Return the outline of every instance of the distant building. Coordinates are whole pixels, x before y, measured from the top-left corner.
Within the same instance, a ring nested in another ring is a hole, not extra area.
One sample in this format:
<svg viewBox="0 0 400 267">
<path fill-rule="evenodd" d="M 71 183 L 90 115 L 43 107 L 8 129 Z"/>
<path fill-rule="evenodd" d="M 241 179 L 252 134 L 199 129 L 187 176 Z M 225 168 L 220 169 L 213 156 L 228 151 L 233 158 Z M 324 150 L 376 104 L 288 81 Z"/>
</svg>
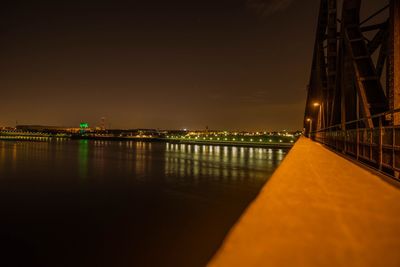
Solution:
<svg viewBox="0 0 400 267">
<path fill-rule="evenodd" d="M 40 132 L 63 132 L 76 133 L 80 131 L 80 128 L 74 127 L 70 127 L 54 126 L 34 125 L 18 125 L 17 124 L 16 129 L 21 131 Z"/>
</svg>

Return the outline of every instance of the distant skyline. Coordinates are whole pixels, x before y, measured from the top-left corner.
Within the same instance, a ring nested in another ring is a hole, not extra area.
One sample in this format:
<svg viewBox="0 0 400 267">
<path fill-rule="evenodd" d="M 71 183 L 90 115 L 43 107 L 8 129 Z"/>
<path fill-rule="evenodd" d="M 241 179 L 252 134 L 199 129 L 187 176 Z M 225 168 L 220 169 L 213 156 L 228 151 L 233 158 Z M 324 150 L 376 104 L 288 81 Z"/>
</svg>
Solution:
<svg viewBox="0 0 400 267">
<path fill-rule="evenodd" d="M 92 125 L 100 125 L 101 117 L 106 117 L 107 126 L 115 128 L 205 129 L 248 130 L 297 130 L 302 128 L 307 83 L 309 78 L 319 4 L 319 0 L 298 1 L 292 0 L 200 0 L 106 1 L 72 0 L 38 1 L 10 1 L 0 9 L 0 31 L 2 36 L 0 70 L 0 126 L 14 126 L 17 120 L 19 124 L 75 126 L 84 121 Z M 370 0 L 363 9 L 370 14 L 386 4 L 384 0 Z"/>
</svg>

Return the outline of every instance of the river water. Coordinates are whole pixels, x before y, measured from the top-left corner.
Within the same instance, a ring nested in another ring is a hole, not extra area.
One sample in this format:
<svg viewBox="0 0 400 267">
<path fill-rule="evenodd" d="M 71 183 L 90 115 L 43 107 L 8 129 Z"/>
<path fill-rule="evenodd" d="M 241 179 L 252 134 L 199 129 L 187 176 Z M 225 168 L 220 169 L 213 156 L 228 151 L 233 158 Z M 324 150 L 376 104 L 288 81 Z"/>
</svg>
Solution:
<svg viewBox="0 0 400 267">
<path fill-rule="evenodd" d="M 172 144 L 157 142 L 132 142 L 72 140 L 60 139 L 46 142 L 24 142 L 0 141 L 0 266 L 111 266 L 204 266 L 222 242 L 224 237 L 248 205 L 255 198 L 288 151 L 279 149 Z"/>
</svg>

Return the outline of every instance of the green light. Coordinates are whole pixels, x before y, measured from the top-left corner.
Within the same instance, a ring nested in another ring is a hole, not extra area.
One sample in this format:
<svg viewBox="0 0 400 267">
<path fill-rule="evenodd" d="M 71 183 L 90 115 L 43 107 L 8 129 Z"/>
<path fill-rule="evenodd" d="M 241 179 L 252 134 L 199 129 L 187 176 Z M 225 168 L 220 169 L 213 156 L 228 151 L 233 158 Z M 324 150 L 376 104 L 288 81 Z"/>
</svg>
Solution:
<svg viewBox="0 0 400 267">
<path fill-rule="evenodd" d="M 80 128 L 89 128 L 89 124 L 87 123 L 80 123 Z"/>
</svg>

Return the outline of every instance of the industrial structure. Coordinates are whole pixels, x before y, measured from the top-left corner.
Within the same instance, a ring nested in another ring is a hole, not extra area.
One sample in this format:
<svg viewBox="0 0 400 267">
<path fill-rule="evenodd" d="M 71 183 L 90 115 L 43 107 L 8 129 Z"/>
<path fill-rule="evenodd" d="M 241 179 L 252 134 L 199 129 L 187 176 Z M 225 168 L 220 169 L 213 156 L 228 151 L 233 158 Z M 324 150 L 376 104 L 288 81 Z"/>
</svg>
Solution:
<svg viewBox="0 0 400 267">
<path fill-rule="evenodd" d="M 396 178 L 400 170 L 400 0 L 394 0 L 382 1 L 382 8 L 372 14 L 361 15 L 364 0 L 344 0 L 342 6 L 338 6 L 338 0 L 321 0 L 308 93 L 304 121 L 305 134 L 318 141 L 350 157 L 367 164 Z"/>
</svg>

